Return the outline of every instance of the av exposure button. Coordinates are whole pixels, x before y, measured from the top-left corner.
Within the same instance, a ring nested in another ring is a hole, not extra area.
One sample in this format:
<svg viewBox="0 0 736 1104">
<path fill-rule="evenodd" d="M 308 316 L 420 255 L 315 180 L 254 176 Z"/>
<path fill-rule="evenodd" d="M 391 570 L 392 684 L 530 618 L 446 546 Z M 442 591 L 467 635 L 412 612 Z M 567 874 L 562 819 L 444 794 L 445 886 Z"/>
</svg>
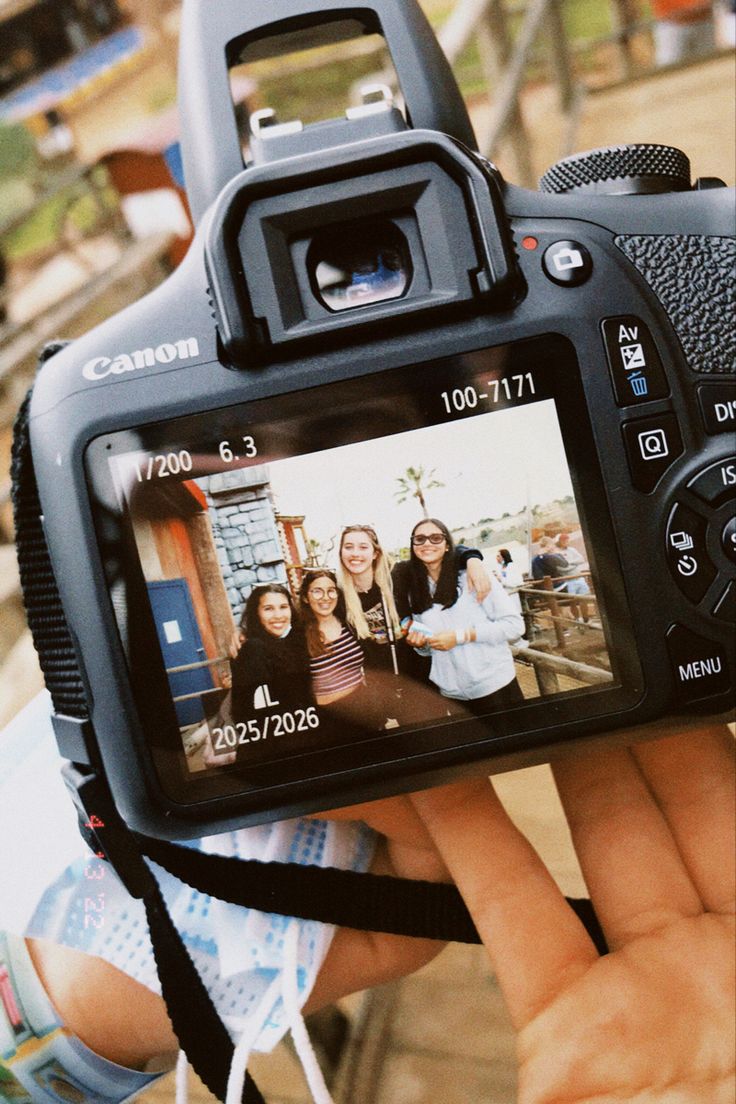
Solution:
<svg viewBox="0 0 736 1104">
<path fill-rule="evenodd" d="M 731 497 L 736 497 L 736 457 L 729 457 L 715 463 L 705 469 L 688 484 L 689 489 L 709 505 L 717 506 Z"/>
<path fill-rule="evenodd" d="M 725 432 L 736 432 L 736 383 L 721 381 L 716 383 L 701 384 L 697 389 L 698 400 L 705 428 L 707 433 L 713 435 Z"/>
<path fill-rule="evenodd" d="M 669 388 L 655 344 L 645 324 L 635 316 L 619 316 L 602 321 L 602 332 L 617 404 L 623 407 L 665 397 L 669 394 Z"/>
<path fill-rule="evenodd" d="M 686 506 L 677 503 L 672 511 L 668 522 L 666 536 L 666 553 L 670 569 L 679 587 L 688 599 L 696 603 L 700 601 L 716 575 L 716 569 L 708 557 L 706 550 L 706 539 L 707 525 L 706 521 Z"/>
<path fill-rule="evenodd" d="M 545 250 L 542 259 L 542 266 L 545 273 L 553 282 L 563 286 L 577 286 L 585 282 L 592 273 L 593 262 L 590 254 L 584 245 L 573 240 L 562 240 L 554 243 Z"/>
<path fill-rule="evenodd" d="M 680 699 L 684 702 L 692 702 L 728 691 L 730 683 L 724 649 L 717 643 L 708 640 L 679 625 L 673 625 L 667 633 L 667 644 Z"/>
<path fill-rule="evenodd" d="M 653 490 L 662 475 L 676 458 L 683 453 L 683 444 L 675 416 L 670 413 L 624 423 L 622 428 L 632 482 L 637 489 L 647 493 Z"/>
</svg>

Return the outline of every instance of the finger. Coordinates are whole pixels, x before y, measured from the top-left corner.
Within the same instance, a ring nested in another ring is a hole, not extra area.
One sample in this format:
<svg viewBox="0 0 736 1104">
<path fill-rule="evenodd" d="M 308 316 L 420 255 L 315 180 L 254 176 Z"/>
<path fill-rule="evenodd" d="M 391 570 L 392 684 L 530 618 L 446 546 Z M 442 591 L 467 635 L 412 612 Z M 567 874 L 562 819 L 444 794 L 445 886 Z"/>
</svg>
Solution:
<svg viewBox="0 0 736 1104">
<path fill-rule="evenodd" d="M 424 848 L 434 852 L 434 843 L 423 822 L 408 797 L 398 796 L 344 807 L 311 815 L 315 818 L 339 821 L 362 821 L 373 829 L 389 839 L 419 848 Z"/>
<path fill-rule="evenodd" d="M 306 1012 L 313 1011 L 350 993 L 384 983 L 413 972 L 435 957 L 445 944 L 441 941 L 338 928 L 305 1009 Z M 435 879 L 442 868 L 436 851 L 416 851 L 402 845 L 383 840 L 378 847 L 370 868 L 372 873 Z M 434 867 L 426 857 L 430 855 L 434 855 Z"/>
<path fill-rule="evenodd" d="M 511 822 L 489 783 L 485 780 L 458 784 L 411 796 L 467 905 L 490 956 L 515 1026 L 521 1029 L 556 996 L 586 972 L 598 956 L 592 942 L 531 845 Z"/>
<path fill-rule="evenodd" d="M 635 746 L 631 751 L 667 821 L 685 866 L 705 908 L 714 912 L 733 912 L 736 893 L 736 854 L 732 845 L 736 834 L 736 789 L 734 785 L 734 741 L 727 728 L 720 725 L 707 725 L 697 731 Z"/>
<path fill-rule="evenodd" d="M 671 832 L 630 752 L 624 748 L 587 754 L 553 764 L 553 772 L 581 868 L 593 903 L 611 948 L 620 947 L 635 938 L 658 930 L 678 919 L 702 913 L 701 901 L 684 865 Z"/>
<path fill-rule="evenodd" d="M 446 945 L 438 941 L 359 931 L 341 927 L 336 933 L 304 1010 L 307 1014 L 335 1001 L 346 995 L 379 985 L 414 972 L 435 957 Z"/>
</svg>

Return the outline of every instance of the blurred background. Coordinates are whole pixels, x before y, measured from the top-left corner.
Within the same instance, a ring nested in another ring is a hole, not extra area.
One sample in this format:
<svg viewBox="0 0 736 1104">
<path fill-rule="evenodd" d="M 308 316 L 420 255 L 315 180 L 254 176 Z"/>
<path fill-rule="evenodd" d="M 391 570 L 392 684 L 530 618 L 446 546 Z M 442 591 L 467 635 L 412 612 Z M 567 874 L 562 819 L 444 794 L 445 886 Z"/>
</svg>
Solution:
<svg viewBox="0 0 736 1104">
<path fill-rule="evenodd" d="M 0 729 L 43 685 L 23 616 L 14 552 L 8 473 L 12 419 L 34 375 L 37 351 L 49 339 L 75 337 L 137 299 L 168 275 L 186 253 L 192 231 L 182 180 L 175 95 L 180 4 L 169 0 L 0 0 Z M 697 176 L 716 176 L 735 183 L 734 46 L 736 31 L 733 0 L 422 0 L 467 98 L 481 148 L 512 182 L 532 187 L 549 164 L 572 152 L 622 142 L 664 142 L 684 149 Z M 413 979 L 349 1001 L 344 1010 L 314 1025 L 336 1100 L 359 1104 L 493 1104 L 514 1099 L 513 1045 L 500 998 L 480 952 L 451 947 L 433 966 Z M 247 148 L 247 117 L 267 105 L 283 120 L 333 117 L 358 100 L 359 85 L 378 79 L 391 82 L 391 66 L 377 35 L 331 47 L 233 69 L 230 87 Z M 500 784 L 513 814 L 551 864 L 566 892 L 583 892 L 546 767 L 505 775 Z M 287 1045 L 262 1073 L 271 1101 L 302 1104 L 307 1093 Z M 153 1102 L 174 1100 L 168 1080 L 146 1096 Z"/>
</svg>

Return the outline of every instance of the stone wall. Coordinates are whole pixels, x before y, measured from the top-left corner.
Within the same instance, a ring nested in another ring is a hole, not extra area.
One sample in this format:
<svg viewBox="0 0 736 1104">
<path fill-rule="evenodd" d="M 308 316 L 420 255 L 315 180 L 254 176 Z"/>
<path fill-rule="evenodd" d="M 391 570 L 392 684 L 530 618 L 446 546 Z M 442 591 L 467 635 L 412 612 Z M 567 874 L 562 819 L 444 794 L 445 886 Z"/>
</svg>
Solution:
<svg viewBox="0 0 736 1104">
<path fill-rule="evenodd" d="M 271 495 L 268 465 L 260 465 L 196 479 L 207 498 L 215 545 L 229 602 L 235 619 L 238 624 L 247 598 L 254 586 L 276 581 L 286 583 L 286 568 L 280 545 Z"/>
</svg>

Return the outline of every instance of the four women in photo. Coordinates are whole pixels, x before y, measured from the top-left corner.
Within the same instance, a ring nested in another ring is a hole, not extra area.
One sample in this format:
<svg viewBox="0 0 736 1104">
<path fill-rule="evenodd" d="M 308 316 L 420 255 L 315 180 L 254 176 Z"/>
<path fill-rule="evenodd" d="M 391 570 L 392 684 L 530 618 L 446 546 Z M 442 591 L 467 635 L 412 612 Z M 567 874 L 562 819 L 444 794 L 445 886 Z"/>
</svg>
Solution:
<svg viewBox="0 0 736 1104">
<path fill-rule="evenodd" d="M 376 733 L 402 725 L 440 718 L 448 713 L 448 698 L 466 703 L 471 710 L 480 713 L 522 700 L 508 643 L 523 635 L 523 622 L 498 580 L 491 583 L 477 551 L 455 547 L 447 527 L 433 518 L 418 523 L 411 535 L 410 559 L 392 567 L 371 525 L 346 526 L 340 537 L 337 572 L 322 568 L 304 572 L 296 609 L 288 587 L 279 583 L 255 588 L 247 600 L 241 626 L 245 640 L 232 664 L 232 720 L 244 721 L 271 704 L 281 712 L 316 705 L 327 733 L 336 735 L 345 724 Z"/>
</svg>

